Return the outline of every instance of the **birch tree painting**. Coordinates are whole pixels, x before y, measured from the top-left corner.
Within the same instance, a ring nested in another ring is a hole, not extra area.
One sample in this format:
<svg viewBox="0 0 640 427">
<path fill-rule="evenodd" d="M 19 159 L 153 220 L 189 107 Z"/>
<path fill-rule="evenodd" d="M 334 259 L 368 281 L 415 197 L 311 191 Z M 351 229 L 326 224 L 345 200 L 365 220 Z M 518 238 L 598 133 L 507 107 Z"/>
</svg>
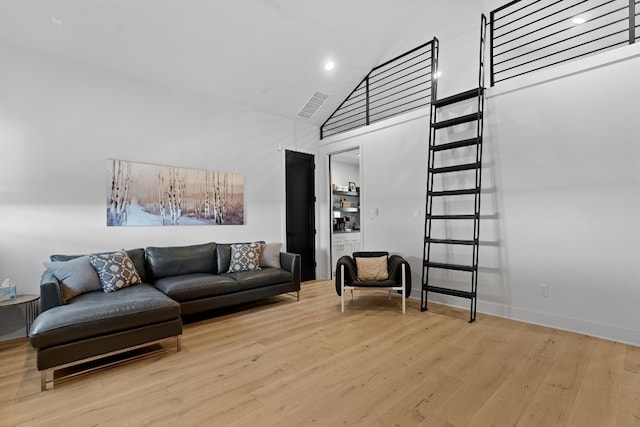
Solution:
<svg viewBox="0 0 640 427">
<path fill-rule="evenodd" d="M 232 225 L 244 224 L 244 180 L 241 174 L 138 163 L 121 160 L 107 160 L 107 226 L 175 225 Z"/>
</svg>

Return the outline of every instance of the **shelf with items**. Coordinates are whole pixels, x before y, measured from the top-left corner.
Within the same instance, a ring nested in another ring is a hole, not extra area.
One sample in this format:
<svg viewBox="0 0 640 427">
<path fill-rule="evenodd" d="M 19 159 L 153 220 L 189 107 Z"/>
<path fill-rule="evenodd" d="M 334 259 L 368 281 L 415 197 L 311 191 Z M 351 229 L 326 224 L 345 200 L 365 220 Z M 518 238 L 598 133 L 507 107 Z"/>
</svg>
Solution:
<svg viewBox="0 0 640 427">
<path fill-rule="evenodd" d="M 350 181 L 348 185 L 342 185 L 332 184 L 331 191 L 332 197 L 333 229 L 333 233 L 348 233 L 360 230 L 360 188 Z"/>
<path fill-rule="evenodd" d="M 356 191 L 354 192 L 333 190 L 333 208 L 334 212 L 358 212 L 360 205 L 359 192 Z"/>
<path fill-rule="evenodd" d="M 343 191 L 333 190 L 333 194 L 337 196 L 344 196 L 359 197 L 359 192 L 357 191 Z"/>
<path fill-rule="evenodd" d="M 359 197 L 357 192 L 352 193 L 333 191 L 333 206 L 334 210 L 351 209 L 359 209 L 360 205 Z M 348 212 L 356 212 L 351 210 Z"/>
<path fill-rule="evenodd" d="M 333 232 L 347 232 L 359 230 L 360 226 L 360 203 L 358 198 L 352 197 L 348 199 L 342 196 L 334 197 L 332 210 L 333 212 Z"/>
</svg>

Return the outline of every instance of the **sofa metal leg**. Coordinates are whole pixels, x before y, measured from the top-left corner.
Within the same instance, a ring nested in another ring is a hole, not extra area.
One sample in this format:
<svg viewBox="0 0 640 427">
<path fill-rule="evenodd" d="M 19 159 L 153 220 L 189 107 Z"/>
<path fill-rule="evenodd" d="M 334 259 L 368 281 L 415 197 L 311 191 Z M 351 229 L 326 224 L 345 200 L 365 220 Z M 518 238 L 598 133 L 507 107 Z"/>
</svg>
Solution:
<svg viewBox="0 0 640 427">
<path fill-rule="evenodd" d="M 176 344 L 177 352 L 181 352 L 181 346 L 182 348 L 181 341 L 181 336 L 177 336 L 176 340 Z"/>
<path fill-rule="evenodd" d="M 299 290 L 296 292 L 297 296 L 297 301 L 300 301 L 300 292 Z"/>
</svg>

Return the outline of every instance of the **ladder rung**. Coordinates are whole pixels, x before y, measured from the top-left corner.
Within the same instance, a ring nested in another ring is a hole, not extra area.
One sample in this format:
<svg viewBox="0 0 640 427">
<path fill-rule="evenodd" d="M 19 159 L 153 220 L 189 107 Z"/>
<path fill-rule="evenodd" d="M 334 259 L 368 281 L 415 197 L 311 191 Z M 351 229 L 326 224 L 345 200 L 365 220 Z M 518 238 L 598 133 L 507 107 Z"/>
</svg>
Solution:
<svg viewBox="0 0 640 427">
<path fill-rule="evenodd" d="M 428 292 L 432 292 L 465 298 L 472 299 L 476 297 L 476 292 L 464 291 L 427 285 L 425 288 Z"/>
<path fill-rule="evenodd" d="M 480 162 L 475 162 L 471 163 L 435 168 L 431 169 L 430 172 L 434 174 L 453 172 L 469 170 L 472 170 L 480 168 L 481 164 Z"/>
<path fill-rule="evenodd" d="M 463 220 L 474 219 L 479 218 L 479 215 L 473 214 L 460 214 L 438 215 L 431 215 L 427 214 L 427 219 L 444 220 Z"/>
<path fill-rule="evenodd" d="M 454 264 L 431 262 L 425 261 L 424 263 L 425 267 L 438 268 L 443 269 L 463 271 L 470 271 L 470 272 L 474 271 L 478 268 L 474 266 Z"/>
<path fill-rule="evenodd" d="M 470 146 L 479 144 L 481 141 L 481 137 L 472 138 L 458 141 L 456 141 L 438 145 L 431 146 L 430 149 L 433 151 L 440 151 L 453 149 Z"/>
<path fill-rule="evenodd" d="M 481 119 L 483 113 L 479 112 L 470 114 L 438 122 L 433 123 L 432 127 L 435 129 L 439 129 L 453 126 L 474 121 Z"/>
<path fill-rule="evenodd" d="M 448 239 L 444 239 L 426 238 L 425 243 L 449 244 L 460 245 L 473 245 L 478 243 L 478 240 L 468 240 Z"/>
<path fill-rule="evenodd" d="M 443 196 L 460 195 L 464 195 L 475 194 L 480 192 L 480 188 L 472 188 L 470 189 L 453 190 L 437 191 L 427 191 L 427 196 Z"/>
<path fill-rule="evenodd" d="M 447 97 L 439 100 L 433 101 L 433 105 L 438 108 L 455 103 L 463 101 L 477 97 L 481 95 L 483 91 L 483 88 L 475 88 L 470 90 Z"/>
</svg>

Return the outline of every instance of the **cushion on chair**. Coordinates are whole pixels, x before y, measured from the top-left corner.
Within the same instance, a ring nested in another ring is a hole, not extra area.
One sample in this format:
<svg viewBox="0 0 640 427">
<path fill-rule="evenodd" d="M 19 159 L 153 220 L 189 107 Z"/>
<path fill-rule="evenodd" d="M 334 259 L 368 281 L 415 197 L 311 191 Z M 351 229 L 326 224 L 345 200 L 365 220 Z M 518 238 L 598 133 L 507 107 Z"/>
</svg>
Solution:
<svg viewBox="0 0 640 427">
<path fill-rule="evenodd" d="M 380 281 L 388 279 L 388 264 L 387 266 L 388 257 L 384 255 L 377 257 L 355 257 L 357 272 L 357 280 L 361 282 L 374 281 Z"/>
</svg>

